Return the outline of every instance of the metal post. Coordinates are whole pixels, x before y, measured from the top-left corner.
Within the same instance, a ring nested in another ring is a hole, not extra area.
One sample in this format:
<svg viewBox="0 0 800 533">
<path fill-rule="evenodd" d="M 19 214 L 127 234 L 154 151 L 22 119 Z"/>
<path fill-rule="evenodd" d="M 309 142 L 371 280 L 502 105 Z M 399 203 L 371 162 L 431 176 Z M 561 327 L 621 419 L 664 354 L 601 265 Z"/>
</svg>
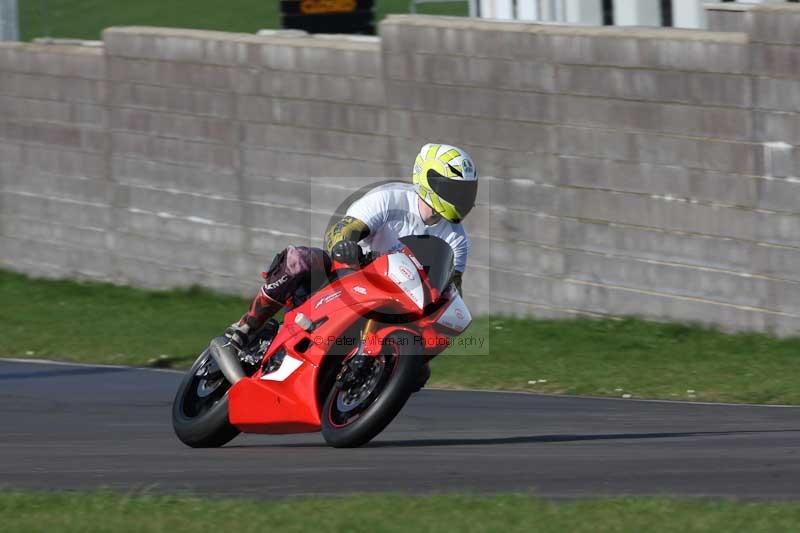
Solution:
<svg viewBox="0 0 800 533">
<path fill-rule="evenodd" d="M 684 28 L 701 28 L 706 27 L 705 14 L 702 0 L 673 0 L 673 26 Z"/>
<path fill-rule="evenodd" d="M 661 26 L 660 4 L 660 0 L 613 0 L 613 5 L 615 18 L 614 23 L 618 25 L 649 26 Z"/>
<path fill-rule="evenodd" d="M 540 8 L 539 3 L 543 0 L 517 0 L 516 19 L 534 21 L 540 20 Z"/>
<path fill-rule="evenodd" d="M 566 9 L 565 0 L 555 0 L 554 10 L 555 14 L 555 20 L 559 22 L 566 22 Z"/>
<path fill-rule="evenodd" d="M 565 5 L 565 22 L 572 24 L 594 25 L 598 26 L 603 24 L 603 4 L 602 0 L 566 0 Z"/>
<path fill-rule="evenodd" d="M 19 41 L 19 26 L 18 7 L 17 0 L 0 0 L 0 41 Z"/>
</svg>

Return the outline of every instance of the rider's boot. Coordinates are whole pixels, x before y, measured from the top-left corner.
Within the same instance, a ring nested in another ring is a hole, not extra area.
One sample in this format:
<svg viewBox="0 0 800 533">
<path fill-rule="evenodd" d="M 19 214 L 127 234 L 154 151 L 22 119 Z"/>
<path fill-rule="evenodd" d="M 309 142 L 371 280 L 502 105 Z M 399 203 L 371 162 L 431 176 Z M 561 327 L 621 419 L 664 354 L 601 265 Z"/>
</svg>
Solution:
<svg viewBox="0 0 800 533">
<path fill-rule="evenodd" d="M 262 287 L 254 299 L 247 313 L 244 314 L 241 319 L 226 330 L 226 334 L 230 339 L 232 344 L 240 350 L 248 345 L 250 339 L 250 335 L 257 331 L 284 306 L 282 304 L 274 300 L 266 294 L 265 289 Z"/>
</svg>

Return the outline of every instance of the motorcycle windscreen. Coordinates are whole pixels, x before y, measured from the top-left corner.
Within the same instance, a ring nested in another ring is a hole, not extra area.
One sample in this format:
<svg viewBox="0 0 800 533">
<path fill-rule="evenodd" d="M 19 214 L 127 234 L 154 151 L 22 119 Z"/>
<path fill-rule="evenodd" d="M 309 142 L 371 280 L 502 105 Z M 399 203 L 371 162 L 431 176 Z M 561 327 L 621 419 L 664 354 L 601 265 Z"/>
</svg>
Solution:
<svg viewBox="0 0 800 533">
<path fill-rule="evenodd" d="M 405 236 L 398 240 L 408 247 L 418 261 L 422 265 L 432 287 L 441 293 L 448 286 L 454 271 L 454 253 L 452 248 L 449 244 L 439 237 L 427 235 Z"/>
</svg>

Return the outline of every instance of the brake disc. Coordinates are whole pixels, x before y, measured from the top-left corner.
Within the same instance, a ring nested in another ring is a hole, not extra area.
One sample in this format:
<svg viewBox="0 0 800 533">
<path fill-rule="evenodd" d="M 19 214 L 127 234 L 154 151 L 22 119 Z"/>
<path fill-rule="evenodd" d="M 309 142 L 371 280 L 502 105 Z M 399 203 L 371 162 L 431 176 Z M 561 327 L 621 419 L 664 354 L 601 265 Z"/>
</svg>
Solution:
<svg viewBox="0 0 800 533">
<path fill-rule="evenodd" d="M 357 408 L 372 395 L 380 381 L 385 365 L 385 361 L 382 355 L 373 359 L 369 373 L 345 388 L 342 389 L 337 396 L 337 409 L 341 412 L 349 412 Z"/>
</svg>

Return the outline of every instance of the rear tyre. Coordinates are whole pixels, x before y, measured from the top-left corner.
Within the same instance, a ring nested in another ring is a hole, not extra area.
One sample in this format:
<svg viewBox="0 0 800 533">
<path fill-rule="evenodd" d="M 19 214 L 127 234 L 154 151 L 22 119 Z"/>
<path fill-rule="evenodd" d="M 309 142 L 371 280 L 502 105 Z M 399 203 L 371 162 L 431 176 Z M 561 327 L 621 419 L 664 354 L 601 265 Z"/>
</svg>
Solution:
<svg viewBox="0 0 800 533">
<path fill-rule="evenodd" d="M 228 399 L 227 395 L 230 385 L 222 375 L 207 348 L 198 358 L 184 377 L 173 402 L 172 413 L 173 428 L 178 438 L 186 445 L 197 448 L 221 447 L 239 434 L 239 430 L 230 424 L 228 418 Z"/>
<path fill-rule="evenodd" d="M 371 368 L 360 381 L 348 386 L 339 381 L 331 389 L 323 406 L 321 421 L 322 435 L 328 444 L 340 448 L 361 446 L 379 434 L 398 414 L 412 393 L 417 389 L 425 360 L 423 356 L 418 354 L 420 348 L 415 345 L 413 336 L 406 332 L 398 332 L 390 335 L 382 353 L 371 361 Z"/>
</svg>

